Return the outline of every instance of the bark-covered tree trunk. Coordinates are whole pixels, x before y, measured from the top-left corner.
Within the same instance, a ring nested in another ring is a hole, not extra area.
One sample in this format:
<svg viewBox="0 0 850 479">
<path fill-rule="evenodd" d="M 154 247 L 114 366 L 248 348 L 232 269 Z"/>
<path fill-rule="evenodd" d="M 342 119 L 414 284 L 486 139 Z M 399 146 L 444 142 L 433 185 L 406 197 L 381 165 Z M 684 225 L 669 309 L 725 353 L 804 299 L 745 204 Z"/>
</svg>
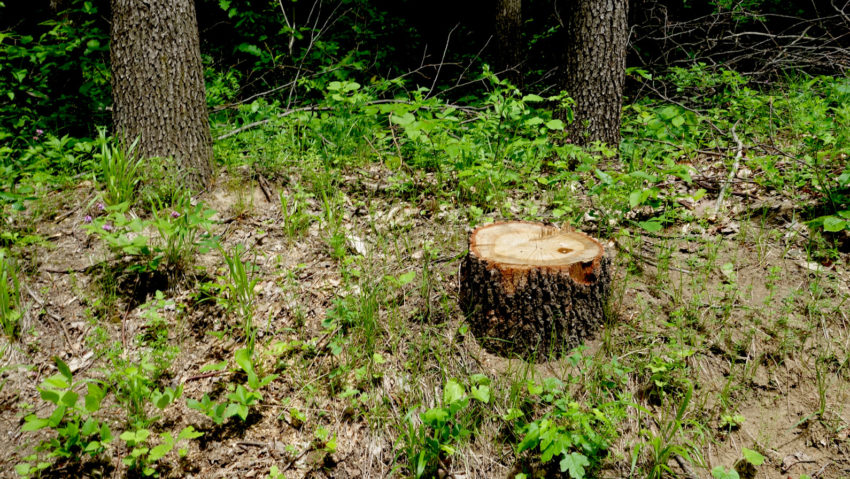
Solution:
<svg viewBox="0 0 850 479">
<path fill-rule="evenodd" d="M 573 141 L 583 145 L 598 140 L 616 148 L 620 140 L 620 121 L 625 72 L 626 49 L 628 37 L 627 11 L 628 0 L 571 0 L 563 3 L 562 18 L 564 23 L 566 39 L 563 80 L 563 87 L 575 101 L 574 110 L 575 121 L 567 128 Z"/>
<path fill-rule="evenodd" d="M 497 72 L 505 72 L 505 77 L 515 84 L 519 84 L 521 77 L 518 66 L 522 61 L 522 0 L 496 0 L 495 34 L 497 45 Z"/>
<path fill-rule="evenodd" d="M 112 0 L 111 46 L 110 50 L 114 104 L 113 117 L 116 134 L 130 141 L 140 136 L 139 151 L 145 157 L 170 157 L 177 162 L 190 187 L 199 188 L 207 184 L 212 174 L 212 150 L 194 0 Z"/>
</svg>

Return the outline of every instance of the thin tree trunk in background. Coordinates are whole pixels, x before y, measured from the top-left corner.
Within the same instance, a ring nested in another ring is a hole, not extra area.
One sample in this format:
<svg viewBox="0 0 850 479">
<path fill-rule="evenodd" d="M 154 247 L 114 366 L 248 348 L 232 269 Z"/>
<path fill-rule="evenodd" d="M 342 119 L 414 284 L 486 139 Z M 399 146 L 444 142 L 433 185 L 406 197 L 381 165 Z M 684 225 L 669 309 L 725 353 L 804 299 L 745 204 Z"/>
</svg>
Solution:
<svg viewBox="0 0 850 479">
<path fill-rule="evenodd" d="M 144 157 L 170 157 L 177 162 L 186 178 L 188 186 L 199 189 L 208 183 L 212 175 L 212 146 L 206 101 L 194 0 L 112 0 L 111 45 L 110 49 L 114 105 L 113 116 L 115 133 L 129 142 L 140 136 L 139 151 Z"/>
<path fill-rule="evenodd" d="M 567 127 L 570 138 L 581 145 L 598 140 L 615 148 L 619 146 L 620 136 L 620 120 L 625 74 L 626 49 L 628 37 L 627 13 L 628 0 L 574 0 L 561 3 L 564 9 L 562 15 L 566 36 L 566 42 L 563 79 L 563 88 L 575 100 L 574 111 L 575 121 Z"/>
<path fill-rule="evenodd" d="M 515 85 L 519 85 L 522 76 L 517 66 L 523 61 L 522 54 L 522 0 L 496 0 L 495 36 L 497 44 L 497 72 L 505 71 L 504 76 Z"/>
</svg>

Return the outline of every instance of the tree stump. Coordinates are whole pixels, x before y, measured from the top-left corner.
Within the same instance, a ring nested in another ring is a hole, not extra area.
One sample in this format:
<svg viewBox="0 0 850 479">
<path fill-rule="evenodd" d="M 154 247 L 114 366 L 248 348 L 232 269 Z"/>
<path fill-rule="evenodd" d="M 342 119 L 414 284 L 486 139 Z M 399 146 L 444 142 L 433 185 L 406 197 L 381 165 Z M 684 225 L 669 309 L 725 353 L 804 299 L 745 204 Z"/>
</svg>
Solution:
<svg viewBox="0 0 850 479">
<path fill-rule="evenodd" d="M 610 260 L 605 257 L 602 244 L 586 234 L 537 223 L 525 222 L 499 222 L 475 228 L 470 237 L 468 254 L 461 268 L 460 287 L 461 303 L 467 313 L 471 330 L 485 350 L 502 355 L 516 353 L 526 356 L 535 352 L 542 358 L 552 352 L 564 352 L 594 332 L 603 320 L 605 303 L 610 283 Z"/>
</svg>

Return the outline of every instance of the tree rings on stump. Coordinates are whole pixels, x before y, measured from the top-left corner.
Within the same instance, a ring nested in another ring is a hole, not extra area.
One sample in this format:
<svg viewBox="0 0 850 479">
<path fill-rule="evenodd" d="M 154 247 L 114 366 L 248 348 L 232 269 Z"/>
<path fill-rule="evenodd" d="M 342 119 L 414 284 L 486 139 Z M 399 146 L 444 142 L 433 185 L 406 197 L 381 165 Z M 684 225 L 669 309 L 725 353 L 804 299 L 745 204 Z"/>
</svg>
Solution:
<svg viewBox="0 0 850 479">
<path fill-rule="evenodd" d="M 470 237 L 468 254 L 461 268 L 461 303 L 466 311 L 471 330 L 483 348 L 490 352 L 503 355 L 514 353 L 526 356 L 536 353 L 540 357 L 547 357 L 549 352 L 564 352 L 592 334 L 603 320 L 605 302 L 610 284 L 610 260 L 605 257 L 602 244 L 586 234 L 537 223 L 523 222 L 499 222 L 475 228 Z"/>
</svg>

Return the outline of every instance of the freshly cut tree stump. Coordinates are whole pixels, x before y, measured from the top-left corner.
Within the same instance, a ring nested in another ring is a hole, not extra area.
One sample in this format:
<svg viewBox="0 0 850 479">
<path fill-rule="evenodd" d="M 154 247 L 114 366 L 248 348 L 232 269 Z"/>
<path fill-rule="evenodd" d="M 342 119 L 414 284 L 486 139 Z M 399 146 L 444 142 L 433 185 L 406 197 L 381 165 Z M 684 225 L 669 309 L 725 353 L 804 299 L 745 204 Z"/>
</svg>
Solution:
<svg viewBox="0 0 850 479">
<path fill-rule="evenodd" d="M 545 358 L 549 353 L 566 351 L 594 332 L 603 320 L 604 306 L 610 283 L 610 263 L 600 242 L 583 233 L 532 222 L 498 222 L 477 228 L 470 236 L 468 254 L 461 268 L 461 303 L 467 312 L 471 330 L 485 350 L 502 355 L 515 353 L 527 356 L 535 352 L 538 357 Z"/>
</svg>

